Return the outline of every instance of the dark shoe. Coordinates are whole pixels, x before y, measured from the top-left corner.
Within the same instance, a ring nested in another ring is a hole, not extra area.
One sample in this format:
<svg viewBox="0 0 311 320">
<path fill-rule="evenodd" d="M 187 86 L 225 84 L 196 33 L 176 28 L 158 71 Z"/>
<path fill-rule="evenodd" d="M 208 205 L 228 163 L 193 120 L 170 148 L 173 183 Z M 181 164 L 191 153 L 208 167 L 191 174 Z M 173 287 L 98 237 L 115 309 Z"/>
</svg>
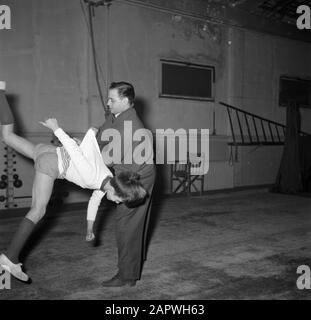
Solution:
<svg viewBox="0 0 311 320">
<path fill-rule="evenodd" d="M 101 285 L 104 287 L 117 287 L 128 286 L 132 287 L 136 285 L 136 280 L 124 280 L 118 277 L 120 276 L 116 275 L 114 277 L 109 280 L 105 281 L 103 281 Z"/>
</svg>

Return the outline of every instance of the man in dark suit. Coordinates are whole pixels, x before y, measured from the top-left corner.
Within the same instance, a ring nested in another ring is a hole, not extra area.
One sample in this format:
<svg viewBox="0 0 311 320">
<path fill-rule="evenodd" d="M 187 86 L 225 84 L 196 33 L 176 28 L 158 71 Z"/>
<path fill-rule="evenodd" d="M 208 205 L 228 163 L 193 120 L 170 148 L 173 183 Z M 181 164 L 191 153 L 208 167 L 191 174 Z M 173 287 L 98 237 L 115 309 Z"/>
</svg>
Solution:
<svg viewBox="0 0 311 320">
<path fill-rule="evenodd" d="M 105 141 L 105 133 L 110 131 L 106 129 L 114 129 L 118 131 L 121 137 L 121 145 L 120 152 L 112 163 L 106 163 L 111 167 L 115 174 L 125 170 L 136 172 L 140 175 L 140 180 L 149 195 L 143 204 L 134 208 L 129 208 L 124 204 L 118 205 L 115 212 L 116 228 L 115 232 L 116 236 L 118 252 L 118 273 L 111 279 L 102 283 L 103 287 L 119 287 L 127 285 L 134 286 L 140 278 L 142 269 L 142 264 L 146 257 L 146 242 L 151 206 L 151 197 L 155 180 L 155 167 L 153 161 L 153 149 L 152 136 L 145 135 L 143 143 L 144 148 L 143 157 L 141 153 L 141 148 L 137 148 L 141 142 L 134 140 L 128 129 L 130 127 L 133 133 L 144 132 L 144 126 L 136 113 L 134 106 L 135 92 L 133 87 L 130 83 L 122 82 L 114 82 L 109 86 L 108 102 L 107 104 L 111 112 L 104 123 L 99 129 L 97 135 L 97 139 L 104 159 L 107 159 L 107 154 L 109 151 L 109 142 Z"/>
</svg>

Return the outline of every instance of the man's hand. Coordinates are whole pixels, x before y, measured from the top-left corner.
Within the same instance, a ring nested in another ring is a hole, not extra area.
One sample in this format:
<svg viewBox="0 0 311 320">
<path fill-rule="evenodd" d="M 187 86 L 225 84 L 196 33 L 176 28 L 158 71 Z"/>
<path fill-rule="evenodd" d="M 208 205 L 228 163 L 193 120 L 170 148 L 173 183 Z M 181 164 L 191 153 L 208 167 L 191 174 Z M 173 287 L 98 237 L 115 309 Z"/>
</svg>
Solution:
<svg viewBox="0 0 311 320">
<path fill-rule="evenodd" d="M 57 120 L 54 118 L 50 118 L 48 119 L 43 122 L 40 121 L 39 123 L 40 123 L 44 126 L 50 129 L 54 132 L 55 131 L 59 128 Z"/>
</svg>

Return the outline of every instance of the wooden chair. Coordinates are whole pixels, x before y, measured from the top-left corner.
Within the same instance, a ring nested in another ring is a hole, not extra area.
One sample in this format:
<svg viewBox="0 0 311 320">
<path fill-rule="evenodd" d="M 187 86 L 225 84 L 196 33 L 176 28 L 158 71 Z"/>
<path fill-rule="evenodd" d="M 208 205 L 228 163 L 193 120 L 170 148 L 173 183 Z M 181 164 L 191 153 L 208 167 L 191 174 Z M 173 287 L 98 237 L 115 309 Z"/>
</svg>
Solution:
<svg viewBox="0 0 311 320">
<path fill-rule="evenodd" d="M 182 193 L 187 194 L 188 192 L 188 185 L 187 187 L 188 177 L 190 172 L 189 168 L 189 164 L 186 162 L 182 162 L 176 161 L 170 164 L 170 174 L 171 192 L 174 193 Z M 174 188 L 175 182 L 177 182 L 177 186 L 175 187 Z"/>
<path fill-rule="evenodd" d="M 204 188 L 204 154 L 193 154 L 189 153 L 188 156 L 189 171 L 190 173 L 188 176 L 188 194 L 191 194 L 193 188 L 194 192 L 198 192 L 201 196 L 203 194 Z M 200 187 L 196 185 L 195 181 L 199 181 Z"/>
<path fill-rule="evenodd" d="M 204 155 L 198 154 L 191 154 L 187 153 L 187 161 L 176 161 L 171 164 L 170 176 L 171 190 L 172 193 L 183 193 L 187 195 L 191 195 L 192 191 L 200 193 L 202 196 L 204 189 L 204 173 L 203 169 L 204 161 Z M 197 180 L 200 184 L 200 189 L 196 184 Z M 176 187 L 173 186 L 177 183 Z"/>
</svg>

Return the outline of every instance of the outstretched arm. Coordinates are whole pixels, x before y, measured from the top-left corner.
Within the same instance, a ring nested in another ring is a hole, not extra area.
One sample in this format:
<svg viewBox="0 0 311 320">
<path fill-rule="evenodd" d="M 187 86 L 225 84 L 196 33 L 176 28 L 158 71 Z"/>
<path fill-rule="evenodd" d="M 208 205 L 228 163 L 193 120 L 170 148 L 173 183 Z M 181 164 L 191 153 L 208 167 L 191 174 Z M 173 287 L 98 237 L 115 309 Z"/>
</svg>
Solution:
<svg viewBox="0 0 311 320">
<path fill-rule="evenodd" d="M 93 227 L 96 217 L 100 203 L 105 194 L 103 191 L 99 190 L 95 190 L 92 195 L 89 201 L 87 211 L 87 230 L 86 241 L 91 241 L 96 238 L 95 237 L 93 231 Z"/>
</svg>

